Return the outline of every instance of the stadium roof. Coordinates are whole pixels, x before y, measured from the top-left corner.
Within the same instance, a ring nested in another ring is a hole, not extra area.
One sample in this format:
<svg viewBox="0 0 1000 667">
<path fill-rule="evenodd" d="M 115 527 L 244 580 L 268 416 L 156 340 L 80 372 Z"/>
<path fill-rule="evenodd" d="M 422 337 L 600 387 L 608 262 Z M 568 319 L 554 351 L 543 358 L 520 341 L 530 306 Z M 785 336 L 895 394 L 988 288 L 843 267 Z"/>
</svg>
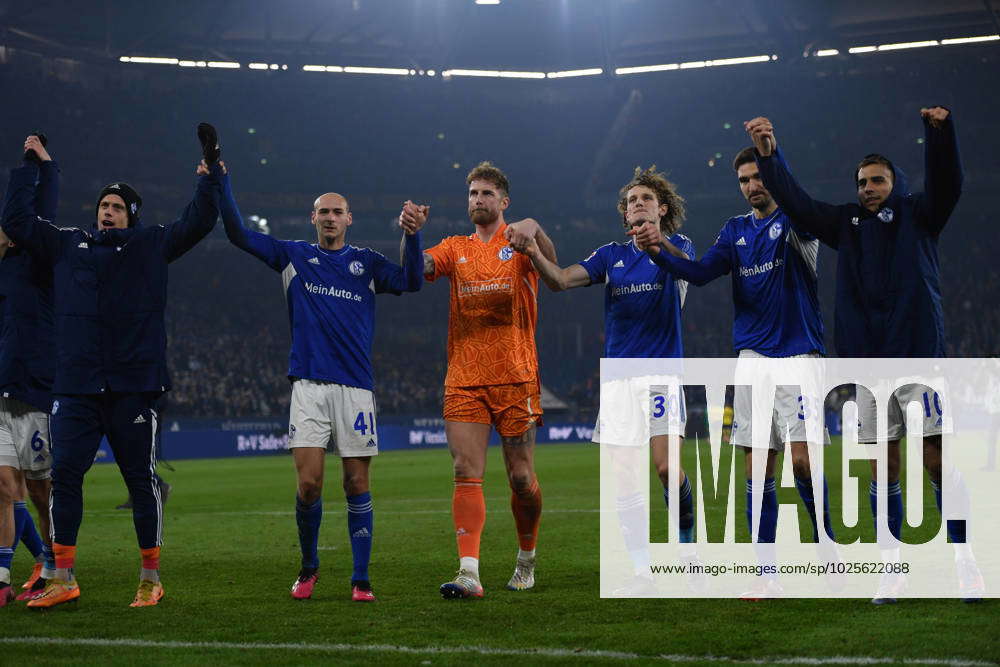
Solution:
<svg viewBox="0 0 1000 667">
<path fill-rule="evenodd" d="M 226 0 L 210 3 L 194 0 L 154 3 L 112 0 L 96 3 L 0 0 L 2 45 L 80 60 L 117 60 L 122 56 L 163 56 L 201 60 L 286 62 L 293 68 L 309 62 L 370 66 L 436 69 L 469 68 L 556 70 L 621 67 L 756 54 L 778 54 L 784 60 L 821 50 L 867 44 L 1000 34 L 1000 8 L 996 0 L 914 0 L 877 3 L 864 0 L 705 0 L 698 2 L 655 0 L 503 0 L 497 5 L 480 5 L 471 0 L 291 0 L 282 3 L 259 0 Z"/>
</svg>

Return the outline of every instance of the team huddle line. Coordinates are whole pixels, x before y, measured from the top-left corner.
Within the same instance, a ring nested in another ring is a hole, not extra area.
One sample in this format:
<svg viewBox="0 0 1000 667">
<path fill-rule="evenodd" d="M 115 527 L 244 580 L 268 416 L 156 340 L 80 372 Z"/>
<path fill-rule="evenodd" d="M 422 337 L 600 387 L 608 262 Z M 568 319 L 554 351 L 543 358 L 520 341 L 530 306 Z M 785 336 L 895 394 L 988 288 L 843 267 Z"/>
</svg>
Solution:
<svg viewBox="0 0 1000 667">
<path fill-rule="evenodd" d="M 220 215 L 229 241 L 279 273 L 285 290 L 291 331 L 289 443 L 297 475 L 295 514 L 302 559 L 290 596 L 310 599 L 319 578 L 318 543 L 326 451 L 340 457 L 352 559 L 351 598 L 374 602 L 369 566 L 374 528 L 369 469 L 379 447 L 371 356 L 376 294 L 417 292 L 425 280 L 449 279 L 450 306 L 443 416 L 453 467 L 452 509 L 459 560 L 458 574 L 439 587 L 443 598 L 481 598 L 480 543 L 486 515 L 483 489 L 489 433 L 500 434 L 518 542 L 515 568 L 506 588 L 518 592 L 533 588 L 542 496 L 534 464 L 535 429 L 543 423 L 536 342 L 538 280 L 554 291 L 599 284 L 605 285 L 605 358 L 682 358 L 681 310 L 689 288 L 732 273 L 734 307 L 733 346 L 741 358 L 825 356 L 815 264 L 820 241 L 838 252 L 836 348 L 840 356 L 944 356 L 936 241 L 960 194 L 962 175 L 952 119 L 947 108 L 922 109 L 929 166 L 925 193 L 912 196 L 901 171 L 882 155 L 868 155 L 854 171 L 858 202 L 835 206 L 812 200 L 793 178 L 766 117 L 745 123 L 754 145 L 737 153 L 733 167 L 751 212 L 730 219 L 701 260 L 680 228 L 685 216 L 685 200 L 657 168 L 637 169 L 621 190 L 617 213 L 626 239 L 611 241 L 578 263 L 560 267 L 553 241 L 535 219 L 505 222 L 511 191 L 506 174 L 485 161 L 466 176 L 471 235 L 449 237 L 427 249 L 420 238 L 431 206 L 408 201 L 402 205 L 400 263 L 345 241 L 353 219 L 346 197 L 330 191 L 317 197 L 310 212 L 317 242 L 278 240 L 244 225 L 214 127 L 198 125 L 202 154 L 194 197 L 172 225 L 143 226 L 141 196 L 125 182 L 112 182 L 97 195 L 96 220 L 88 229 L 56 225 L 59 171 L 39 134 L 26 138 L 24 164 L 12 170 L 2 213 L 0 279 L 4 292 L 4 347 L 0 353 L 0 606 L 11 603 L 10 564 L 16 542 L 36 530 L 23 500 L 27 492 L 38 510 L 42 537 L 29 541 L 39 563 L 21 596 L 33 608 L 53 607 L 81 597 L 73 565 L 83 508 L 82 484 L 102 438 L 106 436 L 131 496 L 142 568 L 133 607 L 156 605 L 165 595 L 159 568 L 164 503 L 155 476 L 159 397 L 169 390 L 164 317 L 168 266 L 211 232 Z M 746 450 L 748 496 L 764 494 L 755 541 L 773 544 L 777 510 L 773 475 L 776 455 L 790 443 L 796 484 L 820 541 L 815 496 L 827 493 L 824 479 L 812 480 L 807 447 L 818 445 L 797 418 L 801 396 L 778 396 L 764 474 L 753 476 L 748 398 L 736 392 L 731 443 Z M 681 542 L 694 543 L 692 487 L 683 469 L 668 470 L 668 447 L 684 437 L 684 397 L 677 389 L 648 392 L 649 444 L 664 491 L 677 484 Z M 891 535 L 878 535 L 890 559 L 902 524 L 898 446 L 906 425 L 899 419 L 890 426 L 889 486 Z M 649 582 L 648 534 L 623 533 L 636 573 L 621 594 L 641 594 Z M 621 437 L 617 425 L 599 419 L 594 439 L 626 453 L 648 443 Z M 925 429 L 925 465 L 937 490 L 940 484 L 940 430 Z M 648 510 L 631 493 L 617 499 L 623 527 Z M 634 480 L 631 452 L 615 458 L 623 489 Z M 961 562 L 974 564 L 964 536 L 948 527 Z M 893 601 L 899 584 L 889 577 L 874 601 Z M 752 595 L 768 596 L 778 583 L 764 575 Z M 968 576 L 970 599 L 982 586 L 977 570 Z M 828 512 L 822 513 L 824 533 L 831 534 Z"/>
</svg>

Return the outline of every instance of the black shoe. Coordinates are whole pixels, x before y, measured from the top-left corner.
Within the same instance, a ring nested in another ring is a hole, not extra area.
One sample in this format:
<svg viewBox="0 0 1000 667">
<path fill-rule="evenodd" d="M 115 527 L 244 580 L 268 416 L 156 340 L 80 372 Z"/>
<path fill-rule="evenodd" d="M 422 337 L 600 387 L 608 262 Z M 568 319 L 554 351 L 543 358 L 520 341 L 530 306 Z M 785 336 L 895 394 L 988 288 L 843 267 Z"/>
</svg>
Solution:
<svg viewBox="0 0 1000 667">
<path fill-rule="evenodd" d="M 165 505 L 170 495 L 172 490 L 172 486 L 168 483 L 161 479 L 157 483 L 160 492 L 161 498 L 161 505 Z"/>
<path fill-rule="evenodd" d="M 27 161 L 31 161 L 40 164 L 42 159 L 40 157 L 32 148 L 24 152 L 23 159 Z M 34 131 L 32 134 L 38 137 L 43 147 L 47 147 L 47 138 L 41 131 Z"/>
<path fill-rule="evenodd" d="M 210 166 L 218 161 L 221 154 L 221 150 L 216 129 L 211 124 L 205 123 L 199 123 L 197 130 L 197 135 L 202 147 L 203 155 L 206 164 Z"/>
</svg>

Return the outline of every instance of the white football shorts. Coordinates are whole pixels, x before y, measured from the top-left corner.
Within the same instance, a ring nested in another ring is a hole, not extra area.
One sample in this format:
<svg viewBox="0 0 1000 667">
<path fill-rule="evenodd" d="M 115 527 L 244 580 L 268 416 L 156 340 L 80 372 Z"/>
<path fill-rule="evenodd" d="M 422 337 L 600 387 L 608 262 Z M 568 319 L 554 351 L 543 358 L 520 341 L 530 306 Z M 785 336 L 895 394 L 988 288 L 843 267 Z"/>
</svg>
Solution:
<svg viewBox="0 0 1000 667">
<path fill-rule="evenodd" d="M 682 388 L 676 376 L 652 375 L 608 381 L 601 384 L 600 409 L 592 440 L 597 443 L 625 446 L 639 446 L 648 444 L 649 438 L 662 435 L 685 436 L 686 410 Z"/>
<path fill-rule="evenodd" d="M 923 436 L 933 436 L 952 432 L 952 420 L 943 405 L 944 401 L 936 390 L 919 382 L 900 384 L 888 399 L 887 414 L 887 441 L 899 440 L 907 433 L 906 422 L 906 411 L 909 404 L 914 403 L 918 405 L 922 423 Z M 877 415 L 876 400 L 873 393 L 860 390 L 856 398 L 859 424 L 857 441 L 861 444 L 875 444 L 877 440 L 877 419 L 882 415 Z"/>
<path fill-rule="evenodd" d="M 378 438 L 376 430 L 376 407 L 373 392 L 369 390 L 332 383 L 298 378 L 292 385 L 289 427 L 289 448 L 302 447 L 321 447 L 330 449 L 340 457 L 370 457 L 378 454 Z"/>
<path fill-rule="evenodd" d="M 48 414 L 20 401 L 10 398 L 0 398 L 0 465 L 9 466 L 22 471 L 26 478 L 35 480 L 48 479 L 51 473 L 52 457 Z"/>
<path fill-rule="evenodd" d="M 806 354 L 780 358 L 770 358 L 750 350 L 741 350 L 737 366 L 733 403 L 733 421 L 730 443 L 735 446 L 754 447 L 751 416 L 755 411 L 760 414 L 772 414 L 767 448 L 782 452 L 786 443 L 819 441 L 819 435 L 810 438 L 810 432 L 822 433 L 823 443 L 829 446 L 830 438 L 826 428 L 822 379 L 821 356 L 816 354 Z M 747 384 L 755 389 L 751 393 L 743 388 Z"/>
</svg>

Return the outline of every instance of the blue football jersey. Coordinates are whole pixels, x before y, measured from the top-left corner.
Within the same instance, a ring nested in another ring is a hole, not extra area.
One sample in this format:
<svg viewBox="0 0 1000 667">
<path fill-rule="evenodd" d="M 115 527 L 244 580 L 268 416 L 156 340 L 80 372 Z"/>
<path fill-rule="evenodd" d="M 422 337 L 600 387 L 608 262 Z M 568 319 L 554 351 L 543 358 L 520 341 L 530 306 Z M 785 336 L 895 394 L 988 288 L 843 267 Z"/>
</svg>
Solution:
<svg viewBox="0 0 1000 667">
<path fill-rule="evenodd" d="M 599 248 L 580 264 L 588 273 L 592 284 L 605 283 L 605 344 L 604 357 L 609 358 L 678 358 L 683 356 L 681 321 L 681 310 L 688 283 L 678 279 L 669 271 L 654 263 L 647 253 L 636 248 L 633 241 L 610 243 Z M 695 252 L 692 242 L 685 235 L 675 234 L 669 240 L 690 257 L 694 258 Z"/>
<path fill-rule="evenodd" d="M 267 235 L 243 229 L 244 248 L 281 273 L 286 295 L 292 338 L 288 373 L 290 377 L 305 378 L 372 390 L 374 383 L 370 356 L 374 331 L 375 295 L 384 292 L 399 294 L 404 291 L 416 291 L 422 283 L 423 263 L 419 235 L 407 236 L 406 259 L 407 269 L 398 266 L 374 250 L 347 245 L 335 251 L 321 249 L 316 243 L 277 240 Z"/>
<path fill-rule="evenodd" d="M 814 352 L 825 354 L 824 333 L 817 292 L 817 260 L 819 243 L 816 237 L 795 228 L 780 208 L 765 218 L 757 219 L 752 212 L 732 218 L 724 225 L 715 244 L 707 251 L 700 263 L 712 264 L 711 255 L 723 255 L 718 259 L 727 259 L 731 270 L 734 307 L 733 341 L 736 352 L 747 348 L 769 357 L 783 357 Z"/>
</svg>

